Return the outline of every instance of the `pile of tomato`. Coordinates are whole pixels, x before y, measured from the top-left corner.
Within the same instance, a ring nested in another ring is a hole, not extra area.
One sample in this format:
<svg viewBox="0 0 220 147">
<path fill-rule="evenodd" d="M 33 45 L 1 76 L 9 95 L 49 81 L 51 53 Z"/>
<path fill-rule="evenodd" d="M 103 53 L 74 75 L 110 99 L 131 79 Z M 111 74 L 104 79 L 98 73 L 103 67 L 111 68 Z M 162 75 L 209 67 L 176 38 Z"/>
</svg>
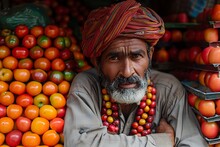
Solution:
<svg viewBox="0 0 220 147">
<path fill-rule="evenodd" d="M 91 68 L 84 58 L 76 41 L 73 36 L 67 36 L 64 30 L 55 25 L 37 26 L 30 28 L 24 25 L 18 25 L 14 30 L 4 29 L 0 30 L 0 145 L 13 147 L 20 146 L 36 147 L 39 146 L 48 146 L 60 147 L 64 146 L 64 137 L 63 133 L 64 123 L 64 118 L 66 110 L 66 104 L 67 96 L 72 80 L 77 73 L 89 68 Z"/>
</svg>

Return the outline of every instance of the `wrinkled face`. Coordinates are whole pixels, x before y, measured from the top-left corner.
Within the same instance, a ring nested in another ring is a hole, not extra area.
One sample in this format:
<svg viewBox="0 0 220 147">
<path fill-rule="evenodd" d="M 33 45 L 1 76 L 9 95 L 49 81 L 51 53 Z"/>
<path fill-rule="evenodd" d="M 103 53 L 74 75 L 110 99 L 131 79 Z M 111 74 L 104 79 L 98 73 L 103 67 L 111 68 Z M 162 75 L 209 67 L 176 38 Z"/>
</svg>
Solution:
<svg viewBox="0 0 220 147">
<path fill-rule="evenodd" d="M 144 95 L 146 90 L 147 84 L 148 71 L 149 63 L 149 59 L 147 51 L 147 45 L 144 41 L 140 39 L 126 38 L 118 38 L 113 41 L 111 45 L 104 51 L 101 57 L 101 65 L 100 69 L 103 76 L 104 84 L 113 99 L 120 103 L 136 103 L 140 101 Z"/>
</svg>

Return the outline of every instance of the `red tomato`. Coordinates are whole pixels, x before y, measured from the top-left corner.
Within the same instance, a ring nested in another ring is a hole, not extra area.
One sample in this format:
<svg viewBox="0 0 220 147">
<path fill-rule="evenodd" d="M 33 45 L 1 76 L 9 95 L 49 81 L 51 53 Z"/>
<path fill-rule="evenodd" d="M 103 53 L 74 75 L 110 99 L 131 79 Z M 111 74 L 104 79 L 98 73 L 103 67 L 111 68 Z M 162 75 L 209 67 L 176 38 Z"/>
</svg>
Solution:
<svg viewBox="0 0 220 147">
<path fill-rule="evenodd" d="M 35 26 L 30 29 L 30 34 L 34 35 L 36 38 L 39 36 L 44 34 L 44 28 L 41 26 Z"/>
<path fill-rule="evenodd" d="M 29 70 L 33 68 L 33 60 L 32 60 L 29 58 L 23 58 L 25 59 L 20 59 L 18 62 L 18 68 L 21 69 L 28 69 Z"/>
<path fill-rule="evenodd" d="M 61 118 L 57 117 L 53 119 L 50 121 L 50 128 L 54 130 L 59 133 L 63 132 L 64 124 L 64 120 Z"/>
<path fill-rule="evenodd" d="M 212 139 L 217 137 L 219 133 L 219 128 L 217 123 L 215 122 L 208 122 L 204 121 L 201 125 L 201 130 L 204 136 L 210 139 Z"/>
<path fill-rule="evenodd" d="M 59 57 L 60 55 L 60 53 L 58 49 L 54 47 L 50 47 L 46 49 L 44 53 L 44 55 L 47 59 L 52 60 Z"/>
<path fill-rule="evenodd" d="M 26 132 L 30 130 L 31 126 L 31 119 L 28 118 L 23 116 L 21 116 L 17 118 L 15 122 L 16 128 L 22 132 Z"/>
<path fill-rule="evenodd" d="M 64 71 L 65 67 L 65 63 L 64 60 L 61 59 L 61 58 L 57 58 L 53 60 L 51 64 L 51 66 L 52 70 L 63 71 Z"/>
<path fill-rule="evenodd" d="M 9 145 L 11 147 L 15 147 L 19 145 L 21 141 L 22 137 L 22 132 L 18 130 L 13 130 L 7 134 L 5 140 L 8 146 Z"/>
<path fill-rule="evenodd" d="M 22 41 L 22 45 L 27 48 L 31 48 L 35 46 L 37 42 L 36 37 L 33 35 L 30 34 L 25 36 L 24 37 Z"/>
<path fill-rule="evenodd" d="M 30 49 L 30 53 L 29 54 L 32 59 L 37 59 L 43 57 L 44 53 L 44 50 L 39 46 L 35 46 Z"/>
<path fill-rule="evenodd" d="M 51 62 L 49 61 L 50 60 L 44 57 L 43 57 L 36 59 L 34 62 L 34 68 L 37 69 L 41 69 L 45 71 L 49 71 L 51 67 Z"/>
<path fill-rule="evenodd" d="M 19 24 L 21 25 L 17 25 L 15 28 L 15 32 L 14 30 L 16 36 L 19 36 L 17 37 L 22 38 L 29 33 L 29 29 L 28 26 L 27 26 L 23 24 Z"/>
<path fill-rule="evenodd" d="M 17 104 L 25 108 L 28 106 L 33 104 L 34 98 L 30 95 L 26 93 L 22 94 L 18 96 L 17 95 L 16 102 Z"/>
<path fill-rule="evenodd" d="M 20 59 L 27 58 L 29 54 L 29 50 L 25 47 L 16 47 L 12 49 L 12 55 L 18 59 Z"/>
<path fill-rule="evenodd" d="M 35 133 L 33 133 L 30 131 L 26 132 L 25 132 L 22 137 L 22 145 L 30 147 L 35 147 L 39 145 L 40 145 L 41 139 L 39 135 Z"/>
<path fill-rule="evenodd" d="M 59 27 L 55 25 L 47 25 L 44 30 L 44 34 L 49 37 L 52 38 L 56 38 L 59 34 Z"/>
</svg>

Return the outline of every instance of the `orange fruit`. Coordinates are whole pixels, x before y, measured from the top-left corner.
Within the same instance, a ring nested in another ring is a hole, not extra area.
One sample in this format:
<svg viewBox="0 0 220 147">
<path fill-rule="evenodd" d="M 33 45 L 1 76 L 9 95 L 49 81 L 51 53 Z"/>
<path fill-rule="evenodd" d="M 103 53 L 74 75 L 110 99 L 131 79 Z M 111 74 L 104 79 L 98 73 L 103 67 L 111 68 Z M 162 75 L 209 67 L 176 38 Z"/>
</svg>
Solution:
<svg viewBox="0 0 220 147">
<path fill-rule="evenodd" d="M 42 136 L 42 140 L 43 144 L 50 146 L 54 146 L 59 142 L 60 138 L 59 134 L 54 130 L 49 130 L 45 132 Z"/>
<path fill-rule="evenodd" d="M 51 81 L 48 81 L 43 84 L 43 88 L 42 89 L 44 94 L 49 96 L 53 94 L 58 92 L 58 87 L 56 83 L 55 85 L 55 83 Z"/>
<path fill-rule="evenodd" d="M 42 84 L 40 82 L 36 81 L 31 81 L 27 83 L 26 88 L 26 92 L 32 96 L 35 96 L 41 93 L 42 89 Z"/>
<path fill-rule="evenodd" d="M 50 101 L 51 105 L 55 108 L 61 108 L 65 106 L 66 104 L 66 98 L 60 93 L 55 93 L 51 95 L 49 99 L 50 99 Z"/>
<path fill-rule="evenodd" d="M 8 91 L 9 86 L 8 83 L 4 82 L 5 81 L 0 81 L 0 93 L 7 91 Z"/>
<path fill-rule="evenodd" d="M 3 117 L 1 118 L 0 119 L 0 133 L 8 133 L 13 130 L 14 126 L 14 122 L 12 118 L 8 117 Z"/>
<path fill-rule="evenodd" d="M 62 144 L 58 144 L 53 147 L 64 147 L 64 145 Z"/>
<path fill-rule="evenodd" d="M 26 117 L 32 120 L 39 116 L 39 107 L 35 105 L 29 105 L 29 107 L 28 105 L 24 111 L 24 113 L 25 117 Z"/>
<path fill-rule="evenodd" d="M 40 109 L 40 117 L 46 118 L 47 120 L 51 120 L 57 116 L 57 110 L 51 105 L 43 105 Z"/>
<path fill-rule="evenodd" d="M 27 69 L 15 69 L 14 72 L 14 79 L 21 82 L 27 82 L 30 78 L 30 71 Z"/>
<path fill-rule="evenodd" d="M 14 103 L 15 99 L 14 94 L 12 92 L 8 91 L 0 93 L 0 104 L 4 105 L 5 106 L 9 106 L 9 105 Z"/>
<path fill-rule="evenodd" d="M 39 135 L 30 131 L 26 132 L 25 132 L 22 137 L 22 145 L 24 145 L 26 147 L 35 147 L 40 145 L 41 141 L 41 139 Z"/>
<path fill-rule="evenodd" d="M 17 119 L 18 117 L 22 115 L 23 111 L 23 109 L 20 105 L 16 104 L 12 104 L 8 106 L 7 109 L 7 116 L 13 119 Z"/>
<path fill-rule="evenodd" d="M 58 92 L 64 95 L 66 95 L 69 91 L 70 87 L 70 83 L 67 81 L 62 81 L 58 86 Z"/>
<path fill-rule="evenodd" d="M 25 91 L 26 86 L 23 82 L 17 81 L 12 81 L 9 86 L 9 90 L 13 93 L 17 95 L 20 95 L 26 92 Z"/>
<path fill-rule="evenodd" d="M 18 63 L 18 59 L 14 58 L 16 57 L 10 56 L 8 56 L 4 58 L 2 62 L 3 63 L 3 67 L 9 69 L 13 70 L 17 68 Z"/>
<path fill-rule="evenodd" d="M 41 135 L 46 132 L 49 128 L 49 120 L 46 119 L 42 117 L 37 117 L 32 121 L 31 126 L 31 131 L 39 135 Z"/>
<path fill-rule="evenodd" d="M 51 47 L 47 48 L 44 52 L 44 55 L 47 59 L 52 60 L 59 57 L 60 54 L 59 49 L 58 49 L 55 47 Z"/>
<path fill-rule="evenodd" d="M 0 134 L 0 145 L 2 145 L 4 143 L 5 139 L 5 134 L 1 133 Z"/>
</svg>

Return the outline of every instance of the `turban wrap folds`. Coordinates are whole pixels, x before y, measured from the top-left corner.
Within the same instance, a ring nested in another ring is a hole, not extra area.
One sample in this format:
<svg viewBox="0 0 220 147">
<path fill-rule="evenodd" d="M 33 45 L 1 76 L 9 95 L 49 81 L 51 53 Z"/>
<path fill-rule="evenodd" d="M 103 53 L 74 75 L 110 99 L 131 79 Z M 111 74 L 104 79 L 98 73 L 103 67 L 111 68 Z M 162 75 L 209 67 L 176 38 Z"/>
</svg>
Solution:
<svg viewBox="0 0 220 147">
<path fill-rule="evenodd" d="M 103 51 L 107 48 L 116 37 L 122 36 L 126 37 L 137 38 L 145 40 L 150 46 L 154 46 L 163 35 L 165 31 L 163 21 L 158 14 L 151 9 L 146 7 L 142 7 L 140 4 L 133 0 L 128 0 L 116 4 L 109 7 L 100 8 L 92 11 L 89 15 L 87 20 L 84 25 L 84 29 L 82 33 L 82 49 L 85 56 L 92 58 L 100 56 Z"/>
</svg>

